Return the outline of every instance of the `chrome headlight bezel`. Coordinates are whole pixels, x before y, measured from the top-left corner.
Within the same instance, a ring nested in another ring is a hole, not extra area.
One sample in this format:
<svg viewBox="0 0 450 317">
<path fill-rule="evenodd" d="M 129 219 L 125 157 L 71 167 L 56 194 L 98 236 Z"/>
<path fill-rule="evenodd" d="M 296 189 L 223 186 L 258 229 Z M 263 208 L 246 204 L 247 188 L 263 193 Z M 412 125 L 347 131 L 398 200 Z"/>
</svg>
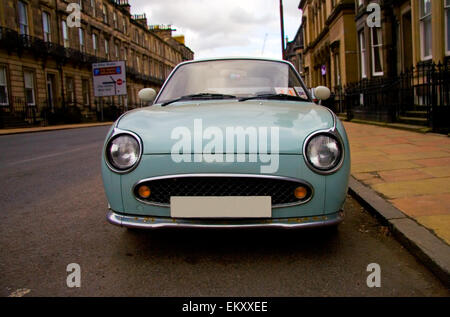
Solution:
<svg viewBox="0 0 450 317">
<path fill-rule="evenodd" d="M 113 132 L 108 139 L 104 151 L 104 160 L 109 169 L 119 174 L 123 174 L 128 173 L 135 169 L 139 163 L 142 157 L 143 151 L 143 147 L 142 142 L 138 135 L 132 132 L 128 131 L 122 130 L 115 128 Z M 135 163 L 129 167 L 123 169 L 116 166 L 114 164 L 110 154 L 110 148 L 113 140 L 121 136 L 125 136 L 132 137 L 137 143 L 139 147 L 138 153 L 138 157 Z"/>
<path fill-rule="evenodd" d="M 303 147 L 303 155 L 307 166 L 316 173 L 323 175 L 327 175 L 332 174 L 338 171 L 342 167 L 344 160 L 345 155 L 345 151 L 344 144 L 341 137 L 338 132 L 334 128 L 329 130 L 325 130 L 317 131 L 309 135 L 304 142 Z M 315 166 L 311 161 L 307 154 L 308 146 L 313 139 L 320 136 L 324 136 L 329 137 L 335 140 L 339 148 L 340 154 L 339 158 L 334 165 L 326 169 Z"/>
</svg>

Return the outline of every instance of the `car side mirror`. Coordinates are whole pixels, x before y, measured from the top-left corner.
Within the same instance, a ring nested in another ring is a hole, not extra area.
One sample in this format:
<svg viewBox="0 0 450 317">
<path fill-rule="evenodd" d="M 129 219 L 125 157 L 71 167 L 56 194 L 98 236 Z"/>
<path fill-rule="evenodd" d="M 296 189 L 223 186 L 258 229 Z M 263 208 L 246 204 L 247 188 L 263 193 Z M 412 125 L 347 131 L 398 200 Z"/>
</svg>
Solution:
<svg viewBox="0 0 450 317">
<path fill-rule="evenodd" d="M 314 93 L 317 98 L 321 100 L 326 100 L 330 97 L 331 93 L 330 89 L 324 86 L 319 86 L 315 88 Z"/>
<path fill-rule="evenodd" d="M 154 89 L 150 88 L 143 88 L 138 92 L 138 96 L 141 101 L 146 102 L 151 102 L 155 99 L 156 95 L 156 91 Z"/>
</svg>

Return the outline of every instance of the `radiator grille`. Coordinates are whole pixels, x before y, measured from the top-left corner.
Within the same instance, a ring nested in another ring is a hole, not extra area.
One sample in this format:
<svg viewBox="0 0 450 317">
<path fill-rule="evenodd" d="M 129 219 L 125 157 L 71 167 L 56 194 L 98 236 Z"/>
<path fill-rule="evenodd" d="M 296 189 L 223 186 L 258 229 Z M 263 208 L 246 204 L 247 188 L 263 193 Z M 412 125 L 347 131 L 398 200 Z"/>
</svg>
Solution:
<svg viewBox="0 0 450 317">
<path fill-rule="evenodd" d="M 281 178 L 273 178 L 242 176 L 196 176 L 182 177 L 172 176 L 174 177 L 143 181 L 138 185 L 146 185 L 150 187 L 151 191 L 151 196 L 146 199 L 138 198 L 141 200 L 150 203 L 169 206 L 171 196 L 271 196 L 273 207 L 281 206 L 287 204 L 295 204 L 304 202 L 310 199 L 312 195 L 312 190 L 310 186 L 304 182 Z M 294 197 L 294 189 L 301 185 L 305 186 L 308 191 L 307 196 L 301 200 Z M 139 197 L 137 191 L 139 186 L 136 186 L 134 190 L 135 197 Z"/>
</svg>

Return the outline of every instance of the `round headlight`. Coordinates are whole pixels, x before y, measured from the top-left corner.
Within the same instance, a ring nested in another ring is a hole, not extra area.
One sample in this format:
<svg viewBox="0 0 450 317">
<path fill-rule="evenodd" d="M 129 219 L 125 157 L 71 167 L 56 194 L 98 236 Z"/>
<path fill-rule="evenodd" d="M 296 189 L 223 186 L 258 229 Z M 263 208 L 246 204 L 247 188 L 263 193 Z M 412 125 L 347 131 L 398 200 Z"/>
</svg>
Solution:
<svg viewBox="0 0 450 317">
<path fill-rule="evenodd" d="M 118 170 L 123 171 L 127 170 L 134 166 L 138 161 L 141 154 L 141 150 L 140 145 L 137 139 L 131 135 L 127 134 L 120 134 L 113 137 L 109 142 L 106 151 L 107 159 L 110 165 L 114 168 Z"/>
<path fill-rule="evenodd" d="M 340 163 L 342 155 L 342 147 L 339 141 L 333 136 L 326 134 L 320 134 L 313 137 L 308 141 L 306 148 L 306 158 L 311 165 L 315 168 L 322 171 L 328 171 L 333 169 Z"/>
</svg>

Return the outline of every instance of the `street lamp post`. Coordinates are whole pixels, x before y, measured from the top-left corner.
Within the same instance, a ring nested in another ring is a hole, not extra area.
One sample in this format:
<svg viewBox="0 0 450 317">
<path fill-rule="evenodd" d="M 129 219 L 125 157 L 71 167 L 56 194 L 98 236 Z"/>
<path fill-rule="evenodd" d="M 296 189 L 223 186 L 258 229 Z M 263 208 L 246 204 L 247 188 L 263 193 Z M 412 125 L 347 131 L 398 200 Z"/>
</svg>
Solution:
<svg viewBox="0 0 450 317">
<path fill-rule="evenodd" d="M 285 59 L 285 55 L 284 38 L 284 19 L 283 8 L 283 4 L 282 0 L 280 0 L 280 17 L 281 35 L 281 41 L 282 55 L 282 59 Z"/>
</svg>

